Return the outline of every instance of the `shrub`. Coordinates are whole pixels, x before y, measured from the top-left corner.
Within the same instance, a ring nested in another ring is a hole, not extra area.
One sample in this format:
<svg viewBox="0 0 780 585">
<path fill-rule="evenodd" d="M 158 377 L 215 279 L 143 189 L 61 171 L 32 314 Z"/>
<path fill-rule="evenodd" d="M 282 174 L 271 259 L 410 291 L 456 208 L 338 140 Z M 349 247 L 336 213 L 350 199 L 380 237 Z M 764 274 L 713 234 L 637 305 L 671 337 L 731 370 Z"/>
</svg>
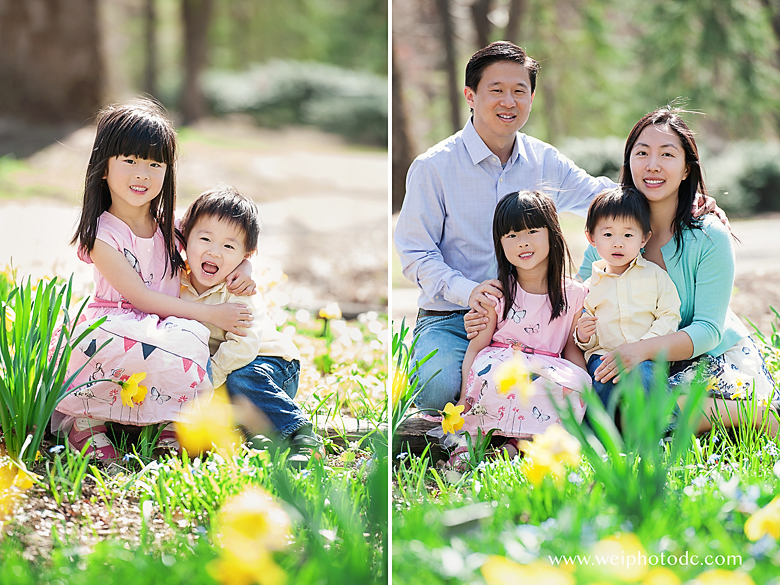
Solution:
<svg viewBox="0 0 780 585">
<path fill-rule="evenodd" d="M 593 138 L 569 138 L 562 142 L 560 150 L 563 154 L 572 160 L 581 168 L 593 176 L 606 176 L 617 182 L 622 163 L 624 143 L 623 139 L 616 137 L 608 137 L 603 139 Z"/>
<path fill-rule="evenodd" d="M 204 91 L 216 114 L 239 113 L 250 113 L 260 125 L 273 128 L 289 124 L 311 124 L 328 131 L 339 133 L 354 141 L 383 146 L 387 145 L 387 78 L 363 72 L 346 70 L 332 65 L 310 62 L 273 61 L 266 64 L 255 65 L 242 72 L 212 70 L 203 77 Z"/>
</svg>

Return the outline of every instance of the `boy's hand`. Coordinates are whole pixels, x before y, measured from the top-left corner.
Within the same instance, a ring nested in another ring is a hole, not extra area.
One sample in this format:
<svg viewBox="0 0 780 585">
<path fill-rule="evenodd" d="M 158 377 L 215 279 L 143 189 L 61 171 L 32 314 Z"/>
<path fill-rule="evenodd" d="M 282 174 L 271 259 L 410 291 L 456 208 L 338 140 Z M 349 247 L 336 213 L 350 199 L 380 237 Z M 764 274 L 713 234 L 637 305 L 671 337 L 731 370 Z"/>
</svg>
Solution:
<svg viewBox="0 0 780 585">
<path fill-rule="evenodd" d="M 246 329 L 250 326 L 253 320 L 253 315 L 251 309 L 244 304 L 234 303 L 221 303 L 221 304 L 209 306 L 210 312 L 210 317 L 208 322 L 221 329 L 239 336 L 244 337 L 247 335 Z"/>
<path fill-rule="evenodd" d="M 241 296 L 248 296 L 256 294 L 256 284 L 252 278 L 252 264 L 245 258 L 238 267 L 226 277 L 226 283 L 228 292 Z"/>
<path fill-rule="evenodd" d="M 577 324 L 576 331 L 578 339 L 581 343 L 587 343 L 596 332 L 596 325 L 597 317 L 586 313 L 584 313 L 580 318 Z"/>
</svg>

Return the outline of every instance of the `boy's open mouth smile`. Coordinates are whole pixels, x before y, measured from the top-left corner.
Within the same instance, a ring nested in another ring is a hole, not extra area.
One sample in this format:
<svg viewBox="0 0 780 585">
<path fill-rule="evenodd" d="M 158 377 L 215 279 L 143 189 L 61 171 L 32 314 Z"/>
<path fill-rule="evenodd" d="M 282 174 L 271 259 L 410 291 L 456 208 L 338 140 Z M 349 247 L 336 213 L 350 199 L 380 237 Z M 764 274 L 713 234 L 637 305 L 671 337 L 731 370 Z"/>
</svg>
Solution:
<svg viewBox="0 0 780 585">
<path fill-rule="evenodd" d="M 219 267 L 212 263 L 208 262 L 203 262 L 201 266 L 203 272 L 211 276 L 215 275 L 219 271 Z"/>
</svg>

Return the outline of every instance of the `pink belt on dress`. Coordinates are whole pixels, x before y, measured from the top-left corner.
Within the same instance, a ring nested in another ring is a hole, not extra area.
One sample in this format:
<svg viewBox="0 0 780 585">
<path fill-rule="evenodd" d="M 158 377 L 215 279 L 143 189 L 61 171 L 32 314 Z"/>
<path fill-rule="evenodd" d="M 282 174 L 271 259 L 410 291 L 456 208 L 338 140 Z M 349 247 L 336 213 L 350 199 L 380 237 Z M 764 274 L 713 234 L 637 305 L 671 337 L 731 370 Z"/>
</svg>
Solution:
<svg viewBox="0 0 780 585">
<path fill-rule="evenodd" d="M 523 353 L 532 355 L 535 354 L 557 358 L 561 358 L 560 354 L 537 349 L 528 346 L 519 342 L 515 342 L 510 344 L 500 342 L 492 341 L 490 345 L 496 347 L 507 348 L 511 348 L 516 351 L 520 351 Z"/>
<path fill-rule="evenodd" d="M 127 301 L 108 301 L 97 297 L 93 297 L 94 301 L 88 305 L 88 308 L 116 308 L 120 309 L 134 310 L 135 308 L 132 304 Z"/>
</svg>

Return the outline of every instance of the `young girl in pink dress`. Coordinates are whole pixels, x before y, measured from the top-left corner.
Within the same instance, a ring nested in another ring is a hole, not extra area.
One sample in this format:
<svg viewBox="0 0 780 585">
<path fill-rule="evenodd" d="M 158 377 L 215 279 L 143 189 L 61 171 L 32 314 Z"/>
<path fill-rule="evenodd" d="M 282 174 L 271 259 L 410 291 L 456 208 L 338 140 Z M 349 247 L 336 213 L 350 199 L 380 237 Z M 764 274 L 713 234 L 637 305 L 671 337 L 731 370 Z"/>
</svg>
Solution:
<svg viewBox="0 0 780 585">
<path fill-rule="evenodd" d="M 527 438 L 544 431 L 549 425 L 561 423 L 552 401 L 560 405 L 570 401 L 580 421 L 586 409 L 580 393 L 591 384 L 583 355 L 574 342 L 573 331 L 583 306 L 585 291 L 582 285 L 566 277 L 566 268 L 571 262 L 552 199 L 540 192 L 524 191 L 508 194 L 499 202 L 494 213 L 493 236 L 498 266 L 498 277 L 505 295 L 494 306 L 488 306 L 488 324 L 470 342 L 463 363 L 463 384 L 459 403 L 465 406 L 463 431 L 473 435 L 495 429 L 495 434 L 508 437 L 507 449 L 513 457 L 517 452 L 517 438 Z M 532 381 L 530 393 L 516 387 L 502 394 L 495 376 L 501 365 L 510 360 L 518 360 Z M 525 401 L 522 394 L 531 395 Z"/>
<path fill-rule="evenodd" d="M 78 243 L 80 259 L 94 266 L 95 292 L 75 335 L 105 315 L 106 320 L 77 346 L 68 365 L 69 375 L 84 366 L 72 387 L 77 388 L 62 400 L 52 420 L 52 429 L 67 433 L 69 446 L 80 451 L 90 438 L 89 454 L 107 461 L 119 456 L 106 435 L 105 421 L 142 426 L 179 420 L 182 413 L 211 399 L 212 387 L 207 371 L 209 356 L 209 330 L 199 322 L 208 322 L 239 335 L 251 319 L 251 311 L 241 304 L 204 305 L 179 299 L 179 272 L 184 266 L 174 235 L 176 132 L 155 101 L 141 100 L 109 107 L 99 114 L 95 141 L 87 170 L 80 222 L 72 243 Z M 146 394 L 123 402 L 119 385 L 104 379 L 123 381 L 142 372 Z M 178 447 L 171 425 L 162 430 L 161 446 Z"/>
</svg>

